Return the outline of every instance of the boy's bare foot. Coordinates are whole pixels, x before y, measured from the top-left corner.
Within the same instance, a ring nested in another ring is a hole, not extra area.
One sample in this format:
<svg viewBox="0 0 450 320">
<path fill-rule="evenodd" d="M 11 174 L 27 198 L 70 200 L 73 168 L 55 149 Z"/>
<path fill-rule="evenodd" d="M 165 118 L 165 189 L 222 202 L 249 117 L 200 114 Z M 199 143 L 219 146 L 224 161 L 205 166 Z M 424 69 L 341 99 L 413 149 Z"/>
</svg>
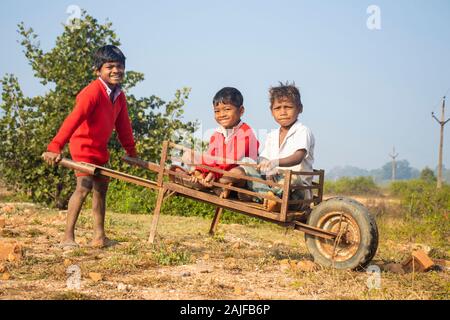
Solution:
<svg viewBox="0 0 450 320">
<path fill-rule="evenodd" d="M 213 187 L 214 194 L 215 192 L 219 197 L 223 199 L 227 199 L 229 197 L 231 190 L 226 188 Z M 227 183 L 227 185 L 231 186 L 233 184 L 231 183 Z"/>
<path fill-rule="evenodd" d="M 104 238 L 94 239 L 92 240 L 90 244 L 91 247 L 96 248 L 103 248 L 113 246 L 119 243 L 117 242 L 119 241 L 112 240 L 106 237 L 102 237 Z"/>
<path fill-rule="evenodd" d="M 224 188 L 221 195 L 220 196 L 221 198 L 226 199 L 228 198 L 231 192 L 231 190 L 227 188 Z M 226 184 L 229 186 L 230 186 L 234 185 L 231 183 Z"/>
<path fill-rule="evenodd" d="M 182 185 L 186 187 L 195 189 L 199 190 L 203 190 L 206 188 L 199 180 L 203 178 L 200 172 L 194 171 L 196 172 L 191 173 L 187 172 L 184 168 L 181 167 L 176 165 L 172 165 L 170 169 L 172 171 L 185 174 L 187 176 L 181 176 L 169 175 L 169 180 L 172 182 Z"/>
<path fill-rule="evenodd" d="M 269 211 L 276 212 L 280 212 L 281 208 L 281 203 L 274 200 L 268 199 L 264 199 L 263 205 L 265 209 L 266 209 Z M 268 191 L 267 194 L 268 195 L 273 197 L 277 197 L 276 196 L 272 191 Z"/>
<path fill-rule="evenodd" d="M 56 246 L 64 250 L 68 250 L 78 248 L 80 247 L 78 243 L 77 243 L 73 240 L 63 240 Z"/>
</svg>

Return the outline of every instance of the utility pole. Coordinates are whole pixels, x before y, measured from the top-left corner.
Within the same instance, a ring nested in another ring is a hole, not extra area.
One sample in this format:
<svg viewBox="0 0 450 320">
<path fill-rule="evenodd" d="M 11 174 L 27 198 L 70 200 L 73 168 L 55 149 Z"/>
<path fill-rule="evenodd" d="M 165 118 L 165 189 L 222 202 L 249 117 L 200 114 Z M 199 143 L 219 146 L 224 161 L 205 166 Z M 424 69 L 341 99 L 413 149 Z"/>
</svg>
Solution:
<svg viewBox="0 0 450 320">
<path fill-rule="evenodd" d="M 399 154 L 395 152 L 395 145 L 393 148 L 393 153 L 389 155 L 392 159 L 392 181 L 395 181 L 396 177 L 396 158 L 397 158 Z"/>
<path fill-rule="evenodd" d="M 442 106 L 441 120 L 437 120 L 439 119 L 434 115 L 434 112 L 432 112 L 432 116 L 440 125 L 440 136 L 439 155 L 438 172 L 437 183 L 437 187 L 438 189 L 442 187 L 443 175 L 442 171 L 443 161 L 443 149 L 444 131 L 444 127 L 447 122 L 449 122 L 450 118 L 445 121 L 445 102 L 446 98 L 444 95 L 443 99 Z"/>
</svg>

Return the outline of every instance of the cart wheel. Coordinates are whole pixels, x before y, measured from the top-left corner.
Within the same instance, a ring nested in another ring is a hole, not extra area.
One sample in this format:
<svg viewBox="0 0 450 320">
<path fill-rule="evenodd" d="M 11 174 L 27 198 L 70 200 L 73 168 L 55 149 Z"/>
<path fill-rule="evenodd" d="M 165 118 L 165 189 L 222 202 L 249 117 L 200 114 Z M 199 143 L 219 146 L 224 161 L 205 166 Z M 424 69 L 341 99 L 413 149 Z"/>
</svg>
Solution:
<svg viewBox="0 0 450 320">
<path fill-rule="evenodd" d="M 378 229 L 374 218 L 362 204 L 352 199 L 341 197 L 326 200 L 313 209 L 307 223 L 312 226 L 337 233 L 336 239 L 330 240 L 311 235 L 305 234 L 305 239 L 307 247 L 315 262 L 326 267 L 333 267 L 337 269 L 357 269 L 362 268 L 368 264 L 375 255 L 378 245 Z"/>
</svg>

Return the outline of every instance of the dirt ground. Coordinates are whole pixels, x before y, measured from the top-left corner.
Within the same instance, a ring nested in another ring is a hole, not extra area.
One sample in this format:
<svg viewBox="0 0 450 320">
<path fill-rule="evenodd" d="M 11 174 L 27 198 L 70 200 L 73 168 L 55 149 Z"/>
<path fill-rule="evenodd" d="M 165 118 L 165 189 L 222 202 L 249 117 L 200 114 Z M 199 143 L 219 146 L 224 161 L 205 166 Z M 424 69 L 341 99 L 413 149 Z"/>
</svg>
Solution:
<svg viewBox="0 0 450 320">
<path fill-rule="evenodd" d="M 258 223 L 246 225 L 230 224 L 220 224 L 216 236 L 208 236 L 210 221 L 202 218 L 161 215 L 156 245 L 149 245 L 147 241 L 151 219 L 151 215 L 131 215 L 108 212 L 106 226 L 109 237 L 119 243 L 111 247 L 103 249 L 95 249 L 88 246 L 92 233 L 92 222 L 89 210 L 82 211 L 77 228 L 77 240 L 82 247 L 65 252 L 56 246 L 61 238 L 65 223 L 65 212 L 53 210 L 26 203 L 14 203 L 0 202 L 0 217 L 4 217 L 6 225 L 0 228 L 0 241 L 15 241 L 22 246 L 22 258 L 0 263 L 0 299 L 290 299 L 450 299 L 449 269 L 424 273 L 402 274 L 386 271 L 381 272 L 378 285 L 369 289 L 369 284 L 374 282 L 373 274 L 362 271 L 339 271 L 312 265 L 312 270 L 304 269 L 305 261 L 311 260 L 305 245 L 303 233 L 264 223 Z M 380 246 L 372 265 L 384 266 L 389 263 L 402 261 L 411 251 L 411 242 L 388 239 L 380 231 Z"/>
</svg>

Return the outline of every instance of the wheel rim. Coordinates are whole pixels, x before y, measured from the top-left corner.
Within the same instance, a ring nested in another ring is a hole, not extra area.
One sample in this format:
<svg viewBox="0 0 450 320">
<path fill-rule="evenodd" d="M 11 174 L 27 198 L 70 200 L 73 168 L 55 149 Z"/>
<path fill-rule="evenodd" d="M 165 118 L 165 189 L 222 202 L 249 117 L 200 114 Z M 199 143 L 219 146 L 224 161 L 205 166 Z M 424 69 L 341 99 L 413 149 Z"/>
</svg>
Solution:
<svg viewBox="0 0 450 320">
<path fill-rule="evenodd" d="M 323 216 L 318 222 L 318 227 L 322 229 L 336 233 L 337 235 L 336 239 L 330 240 L 317 237 L 315 241 L 318 249 L 323 256 L 334 262 L 343 262 L 352 258 L 358 250 L 361 238 L 360 230 L 356 221 L 352 216 L 343 212 L 332 212 Z"/>
</svg>

